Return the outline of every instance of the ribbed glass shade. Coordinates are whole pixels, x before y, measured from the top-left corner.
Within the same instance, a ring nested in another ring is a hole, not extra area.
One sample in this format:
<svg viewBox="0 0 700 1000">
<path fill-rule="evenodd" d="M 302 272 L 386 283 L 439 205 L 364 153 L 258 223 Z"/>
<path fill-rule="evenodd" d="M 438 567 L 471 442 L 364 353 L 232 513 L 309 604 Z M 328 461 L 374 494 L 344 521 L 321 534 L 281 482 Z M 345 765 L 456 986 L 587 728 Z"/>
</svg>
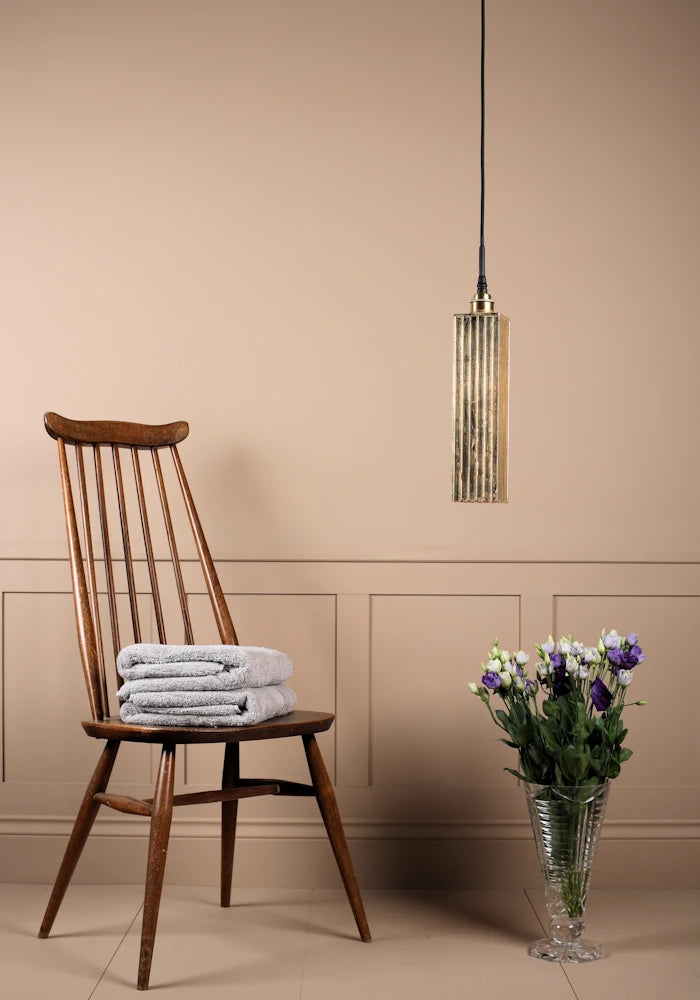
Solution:
<svg viewBox="0 0 700 1000">
<path fill-rule="evenodd" d="M 508 498 L 508 400 L 509 378 L 509 319 L 498 312 L 455 314 L 454 347 L 453 471 L 453 500 L 461 502 L 506 502 Z"/>
</svg>

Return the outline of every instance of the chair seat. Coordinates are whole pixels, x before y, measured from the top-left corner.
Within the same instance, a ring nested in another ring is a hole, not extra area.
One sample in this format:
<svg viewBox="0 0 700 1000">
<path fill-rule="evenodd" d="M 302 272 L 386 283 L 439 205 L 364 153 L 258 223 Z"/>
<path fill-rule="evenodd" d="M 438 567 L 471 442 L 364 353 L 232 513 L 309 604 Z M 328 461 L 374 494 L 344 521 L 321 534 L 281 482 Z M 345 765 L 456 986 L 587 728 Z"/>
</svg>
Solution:
<svg viewBox="0 0 700 1000">
<path fill-rule="evenodd" d="M 196 727 L 166 726 L 146 727 L 123 722 L 119 716 L 98 721 L 88 720 L 82 722 L 83 729 L 91 738 L 158 743 L 170 742 L 178 744 L 237 742 L 308 735 L 328 730 L 334 721 L 334 715 L 329 713 L 306 711 L 294 711 L 285 715 L 254 725 L 235 727 Z"/>
</svg>

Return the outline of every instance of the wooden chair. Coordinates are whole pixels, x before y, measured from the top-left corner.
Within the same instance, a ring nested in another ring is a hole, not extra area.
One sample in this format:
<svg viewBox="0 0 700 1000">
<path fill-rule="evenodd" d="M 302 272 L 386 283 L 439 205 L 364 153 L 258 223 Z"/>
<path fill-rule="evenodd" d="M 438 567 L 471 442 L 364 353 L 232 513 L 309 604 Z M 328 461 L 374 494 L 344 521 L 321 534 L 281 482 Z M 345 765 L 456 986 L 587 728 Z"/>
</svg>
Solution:
<svg viewBox="0 0 700 1000">
<path fill-rule="evenodd" d="M 151 459 L 174 574 L 186 644 L 195 642 L 160 455 L 170 452 L 222 644 L 237 644 L 237 637 L 176 447 L 189 433 L 188 423 L 178 422 L 160 426 L 108 421 L 74 421 L 49 412 L 44 416 L 46 430 L 58 443 L 60 465 L 79 647 L 92 718 L 82 724 L 87 735 L 107 742 L 86 791 L 44 917 L 38 937 L 47 938 L 100 806 L 151 818 L 138 980 L 138 990 L 148 987 L 173 806 L 221 801 L 221 907 L 230 906 L 230 900 L 238 799 L 262 795 L 315 795 L 362 941 L 371 941 L 370 933 L 333 790 L 315 735 L 332 727 L 333 714 L 300 710 L 264 723 L 242 728 L 145 727 L 123 723 L 118 715 L 110 716 L 105 652 L 102 640 L 95 553 L 89 497 L 95 494 L 101 551 L 114 658 L 120 649 L 120 628 L 111 536 L 107 518 L 106 482 L 103 472 L 103 451 L 111 457 L 134 643 L 142 640 L 128 514 L 123 464 L 131 463 L 159 642 L 166 643 L 165 623 L 140 458 Z M 302 737 L 312 785 L 285 780 L 240 778 L 238 745 L 244 741 L 296 737 Z M 108 793 L 108 783 L 122 740 L 162 744 L 161 758 L 153 798 L 143 800 Z M 198 743 L 225 743 L 221 789 L 173 795 L 176 745 Z M 75 488 L 79 494 L 84 545 L 82 549 L 74 496 Z M 87 480 L 85 452 L 94 464 L 94 479 Z M 74 473 L 70 473 L 69 446 L 75 449 Z"/>
</svg>

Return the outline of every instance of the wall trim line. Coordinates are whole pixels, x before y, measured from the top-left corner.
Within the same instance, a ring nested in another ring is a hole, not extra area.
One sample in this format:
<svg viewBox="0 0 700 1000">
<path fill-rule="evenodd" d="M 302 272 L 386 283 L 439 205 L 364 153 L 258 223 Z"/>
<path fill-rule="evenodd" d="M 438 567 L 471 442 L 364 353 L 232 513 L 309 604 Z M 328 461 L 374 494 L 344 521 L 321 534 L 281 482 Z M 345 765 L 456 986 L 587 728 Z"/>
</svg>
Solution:
<svg viewBox="0 0 700 1000">
<path fill-rule="evenodd" d="M 343 822 L 350 840 L 530 840 L 532 835 L 528 819 L 499 822 L 471 821 L 390 821 L 366 819 L 350 819 Z M 602 837 L 608 840 L 700 840 L 700 822 L 693 820 L 640 820 L 609 820 L 604 823 Z M 270 819 L 239 819 L 237 833 L 242 839 L 265 840 L 325 840 L 326 836 L 321 819 Z M 73 819 L 65 816 L 7 815 L 0 818 L 0 836 L 40 836 L 67 837 L 72 829 Z M 147 837 L 148 821 L 124 816 L 103 816 L 96 820 L 92 835 L 100 837 Z M 175 818 L 172 825 L 172 837 L 217 839 L 220 834 L 220 821 L 218 817 Z"/>
</svg>

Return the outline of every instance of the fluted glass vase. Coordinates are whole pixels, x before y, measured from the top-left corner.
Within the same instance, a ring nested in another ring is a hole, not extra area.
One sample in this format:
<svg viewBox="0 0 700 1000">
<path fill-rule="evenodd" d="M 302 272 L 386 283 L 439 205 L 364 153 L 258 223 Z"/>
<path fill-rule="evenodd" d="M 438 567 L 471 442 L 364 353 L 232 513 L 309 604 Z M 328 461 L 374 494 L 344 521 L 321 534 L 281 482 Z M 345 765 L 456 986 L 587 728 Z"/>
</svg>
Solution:
<svg viewBox="0 0 700 1000">
<path fill-rule="evenodd" d="M 550 961 L 578 963 L 602 958 L 602 945 L 583 940 L 584 916 L 594 858 L 609 791 L 609 781 L 602 784 L 579 786 L 545 786 L 532 783 L 525 784 L 528 807 L 544 882 L 550 937 L 538 940 L 530 946 L 530 956 Z"/>
</svg>

